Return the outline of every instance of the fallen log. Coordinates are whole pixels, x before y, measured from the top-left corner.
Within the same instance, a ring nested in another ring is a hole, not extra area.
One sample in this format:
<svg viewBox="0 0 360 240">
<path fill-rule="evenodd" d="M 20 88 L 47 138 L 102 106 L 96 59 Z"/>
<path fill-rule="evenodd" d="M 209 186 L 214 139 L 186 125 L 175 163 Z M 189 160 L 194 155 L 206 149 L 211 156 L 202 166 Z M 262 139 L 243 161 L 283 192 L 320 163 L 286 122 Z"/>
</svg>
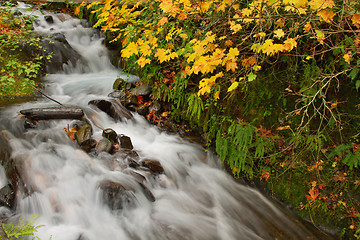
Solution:
<svg viewBox="0 0 360 240">
<path fill-rule="evenodd" d="M 49 108 L 34 108 L 21 110 L 20 113 L 23 115 L 27 118 L 33 120 L 40 120 L 61 119 L 81 119 L 84 115 L 84 113 L 82 109 L 75 107 L 53 107 Z"/>
</svg>

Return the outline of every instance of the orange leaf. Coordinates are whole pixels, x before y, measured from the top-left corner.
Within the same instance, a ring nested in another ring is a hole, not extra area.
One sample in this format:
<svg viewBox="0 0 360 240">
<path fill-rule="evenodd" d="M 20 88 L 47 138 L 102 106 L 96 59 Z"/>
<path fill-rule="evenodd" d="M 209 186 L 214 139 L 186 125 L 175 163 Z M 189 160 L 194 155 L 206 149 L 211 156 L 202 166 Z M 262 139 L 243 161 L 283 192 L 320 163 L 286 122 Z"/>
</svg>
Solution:
<svg viewBox="0 0 360 240">
<path fill-rule="evenodd" d="M 311 205 L 318 197 L 319 195 L 319 191 L 320 190 L 316 189 L 313 188 L 309 190 L 309 195 L 305 195 L 305 196 L 308 200 Z"/>
<path fill-rule="evenodd" d="M 360 24 L 360 14 L 354 14 L 351 19 L 354 25 L 356 24 Z"/>
<path fill-rule="evenodd" d="M 237 68 L 237 64 L 236 61 L 232 61 L 228 60 L 226 63 L 226 70 L 228 71 L 232 70 L 230 71 L 235 72 L 236 68 Z"/>
<path fill-rule="evenodd" d="M 252 66 L 256 63 L 256 58 L 253 56 L 250 57 L 242 60 L 242 65 L 246 68 L 248 68 Z"/>
</svg>

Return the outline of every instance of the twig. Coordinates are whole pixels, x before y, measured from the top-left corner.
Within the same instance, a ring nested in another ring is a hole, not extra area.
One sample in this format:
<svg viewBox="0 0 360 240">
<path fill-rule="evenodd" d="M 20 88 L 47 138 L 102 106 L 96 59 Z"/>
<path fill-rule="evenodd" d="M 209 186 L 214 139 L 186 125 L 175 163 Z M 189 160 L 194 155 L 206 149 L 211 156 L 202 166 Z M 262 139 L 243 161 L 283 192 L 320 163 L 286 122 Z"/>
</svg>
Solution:
<svg viewBox="0 0 360 240">
<path fill-rule="evenodd" d="M 62 106 L 64 106 L 63 104 L 52 98 L 47 95 L 41 90 L 33 85 L 29 83 L 29 85 L 45 97 L 51 100 L 52 101 L 53 101 Z"/>
</svg>

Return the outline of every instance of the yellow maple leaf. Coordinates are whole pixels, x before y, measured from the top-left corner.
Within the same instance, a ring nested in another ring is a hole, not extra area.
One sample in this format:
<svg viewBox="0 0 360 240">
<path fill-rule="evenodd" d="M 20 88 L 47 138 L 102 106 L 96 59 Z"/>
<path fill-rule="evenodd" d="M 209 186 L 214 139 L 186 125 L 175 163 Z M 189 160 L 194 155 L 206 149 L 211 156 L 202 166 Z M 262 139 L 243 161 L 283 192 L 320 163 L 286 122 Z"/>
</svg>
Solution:
<svg viewBox="0 0 360 240">
<path fill-rule="evenodd" d="M 166 17 L 162 17 L 164 18 L 160 19 L 157 25 L 160 26 L 161 26 L 168 22 L 168 18 Z"/>
<path fill-rule="evenodd" d="M 284 31 L 282 29 L 278 29 L 274 31 L 275 37 L 277 37 L 279 39 L 285 35 Z"/>
<path fill-rule="evenodd" d="M 151 62 L 151 60 L 146 58 L 143 56 L 141 56 L 136 62 L 140 67 L 144 67 L 145 65 Z"/>
<path fill-rule="evenodd" d="M 167 50 L 162 48 L 158 48 L 155 54 L 155 58 L 156 56 L 160 62 L 161 63 L 165 61 L 168 61 L 169 60 L 169 56 L 168 55 L 170 51 L 171 50 Z"/>
<path fill-rule="evenodd" d="M 343 58 L 349 65 L 351 61 L 351 52 L 346 52 L 348 53 L 344 54 Z"/>
<path fill-rule="evenodd" d="M 149 43 L 148 41 L 146 42 L 140 46 L 140 51 L 143 55 L 144 56 L 149 56 L 151 53 L 151 49 L 148 43 Z"/>
<path fill-rule="evenodd" d="M 311 9 L 314 10 L 319 10 L 327 8 L 331 8 L 335 6 L 335 4 L 333 0 L 311 0 L 309 3 Z"/>
<path fill-rule="evenodd" d="M 200 5 L 200 12 L 204 12 L 208 11 L 212 3 L 211 1 L 208 2 L 202 1 Z"/>
<path fill-rule="evenodd" d="M 234 48 L 230 48 L 228 53 L 227 55 L 227 59 L 229 60 L 233 60 L 239 55 L 239 51 L 236 47 Z"/>
<path fill-rule="evenodd" d="M 248 8 L 245 8 L 241 10 L 242 15 L 245 16 L 250 16 L 252 13 L 254 11 Z"/>
<path fill-rule="evenodd" d="M 260 32 L 253 35 L 254 39 L 256 37 L 262 37 L 266 36 L 266 33 L 264 32 Z"/>
<path fill-rule="evenodd" d="M 352 18 L 351 19 L 353 24 L 355 25 L 356 24 L 360 24 L 360 14 L 353 14 Z"/>
<path fill-rule="evenodd" d="M 284 51 L 290 51 L 297 46 L 297 43 L 295 38 L 288 38 L 288 39 L 284 41 Z"/>
<path fill-rule="evenodd" d="M 235 21 L 230 21 L 230 28 L 233 32 L 233 34 L 234 34 L 242 29 L 242 26 L 241 25 L 234 22 Z"/>
<path fill-rule="evenodd" d="M 121 54 L 122 52 L 121 56 L 125 58 L 129 58 L 130 57 L 134 54 L 137 54 L 138 52 L 138 47 L 137 49 L 138 45 L 134 42 L 130 42 L 126 48 L 122 49 Z"/>
<path fill-rule="evenodd" d="M 230 60 L 226 61 L 226 70 L 229 71 L 231 70 L 232 72 L 236 72 L 234 71 L 238 68 L 237 65 L 236 61 L 233 61 Z"/>
<path fill-rule="evenodd" d="M 206 93 L 209 93 L 211 91 L 211 87 L 215 84 L 217 78 L 223 77 L 223 73 L 221 72 L 219 72 L 219 73 L 209 78 L 202 79 L 199 84 L 199 87 L 198 96 L 203 95 Z"/>
<path fill-rule="evenodd" d="M 322 9 L 324 10 L 320 10 L 317 14 L 320 18 L 322 20 L 328 23 L 331 23 L 333 19 L 334 15 L 334 12 L 332 10 Z"/>
</svg>

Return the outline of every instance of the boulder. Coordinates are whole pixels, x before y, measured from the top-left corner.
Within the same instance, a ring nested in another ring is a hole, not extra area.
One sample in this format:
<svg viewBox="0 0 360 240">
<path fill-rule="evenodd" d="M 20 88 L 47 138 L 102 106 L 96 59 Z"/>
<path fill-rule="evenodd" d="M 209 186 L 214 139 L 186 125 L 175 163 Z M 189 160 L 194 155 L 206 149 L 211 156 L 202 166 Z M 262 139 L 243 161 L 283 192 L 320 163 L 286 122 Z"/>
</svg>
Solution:
<svg viewBox="0 0 360 240">
<path fill-rule="evenodd" d="M 75 138 L 80 147 L 85 151 L 88 152 L 95 146 L 96 142 L 91 138 L 92 134 L 92 129 L 90 125 L 89 124 L 85 124 L 80 127 L 80 128 L 75 134 Z"/>
<path fill-rule="evenodd" d="M 88 104 L 96 106 L 98 108 L 106 113 L 111 117 L 117 120 L 128 120 L 133 118 L 133 116 L 130 111 L 125 108 L 120 102 L 121 101 L 113 99 L 111 100 L 93 100 L 88 103 Z"/>
</svg>

